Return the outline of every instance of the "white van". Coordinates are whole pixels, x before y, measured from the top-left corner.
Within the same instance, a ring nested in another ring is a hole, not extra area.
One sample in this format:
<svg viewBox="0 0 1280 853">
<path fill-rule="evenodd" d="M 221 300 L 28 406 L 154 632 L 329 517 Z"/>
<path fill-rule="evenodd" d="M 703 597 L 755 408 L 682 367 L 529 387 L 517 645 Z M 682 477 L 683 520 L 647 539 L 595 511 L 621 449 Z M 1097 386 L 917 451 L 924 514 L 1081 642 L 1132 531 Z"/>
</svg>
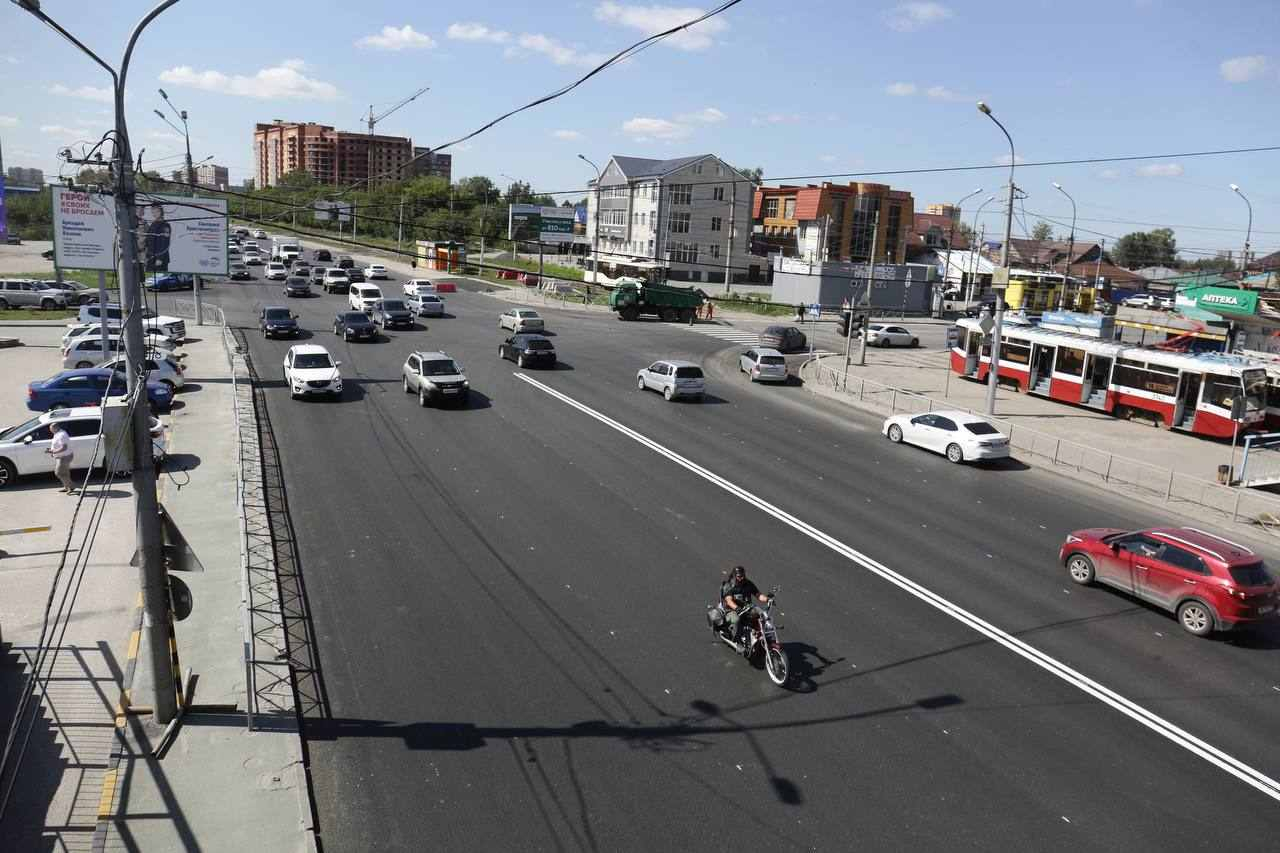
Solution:
<svg viewBox="0 0 1280 853">
<path fill-rule="evenodd" d="M 349 295 L 349 304 L 352 310 L 363 311 L 367 313 L 372 311 L 375 303 L 382 299 L 381 289 L 377 285 L 360 284 L 350 284 Z"/>
</svg>

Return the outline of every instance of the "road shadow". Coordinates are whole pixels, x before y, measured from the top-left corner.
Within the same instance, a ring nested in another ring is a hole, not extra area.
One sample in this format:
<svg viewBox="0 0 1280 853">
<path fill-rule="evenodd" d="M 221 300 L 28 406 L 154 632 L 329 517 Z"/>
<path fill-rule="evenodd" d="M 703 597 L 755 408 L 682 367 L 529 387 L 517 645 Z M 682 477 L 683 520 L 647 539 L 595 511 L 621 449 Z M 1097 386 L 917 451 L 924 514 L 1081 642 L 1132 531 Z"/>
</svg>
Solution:
<svg viewBox="0 0 1280 853">
<path fill-rule="evenodd" d="M 204 387 L 198 382 L 185 381 L 181 389 L 177 389 L 177 393 L 181 394 L 198 392 Z"/>
<path fill-rule="evenodd" d="M 1280 648 L 1280 623 L 1273 619 L 1269 624 L 1253 626 L 1238 629 L 1218 635 L 1225 644 L 1247 649 L 1272 651 Z"/>
<path fill-rule="evenodd" d="M 991 460 L 979 460 L 969 464 L 982 469 L 1001 472 L 1019 472 L 1032 470 L 1030 466 L 1013 457 L 1007 457 L 1003 459 Z"/>
<path fill-rule="evenodd" d="M 688 403 L 698 405 L 716 405 L 729 404 L 733 402 L 714 394 L 705 391 L 701 398 L 683 397 L 675 397 L 672 402 L 677 402 Z"/>
<path fill-rule="evenodd" d="M 820 686 L 817 680 L 830 666 L 840 663 L 847 659 L 843 656 L 831 659 L 827 658 L 815 646 L 800 642 L 788 642 L 781 645 L 787 656 L 789 667 L 789 679 L 785 689 L 798 693 L 809 693 L 816 692 Z"/>
<path fill-rule="evenodd" d="M 201 464 L 201 458 L 196 454 L 184 452 L 165 454 L 164 459 L 163 468 L 167 471 L 186 471 L 191 470 L 197 467 Z"/>
</svg>

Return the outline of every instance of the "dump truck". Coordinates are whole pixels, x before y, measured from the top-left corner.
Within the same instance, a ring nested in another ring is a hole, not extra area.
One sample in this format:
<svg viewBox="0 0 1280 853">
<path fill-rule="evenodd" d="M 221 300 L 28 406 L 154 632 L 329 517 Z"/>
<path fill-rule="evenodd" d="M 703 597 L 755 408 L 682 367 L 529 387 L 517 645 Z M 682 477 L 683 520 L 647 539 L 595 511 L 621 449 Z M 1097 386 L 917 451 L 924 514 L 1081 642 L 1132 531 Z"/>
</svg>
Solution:
<svg viewBox="0 0 1280 853">
<path fill-rule="evenodd" d="M 706 296 L 698 289 L 672 285 L 668 283 L 658 284 L 649 283 L 637 278 L 620 278 L 609 298 L 609 304 L 620 320 L 636 320 L 642 315 L 656 316 L 665 321 L 690 322 Z"/>
</svg>

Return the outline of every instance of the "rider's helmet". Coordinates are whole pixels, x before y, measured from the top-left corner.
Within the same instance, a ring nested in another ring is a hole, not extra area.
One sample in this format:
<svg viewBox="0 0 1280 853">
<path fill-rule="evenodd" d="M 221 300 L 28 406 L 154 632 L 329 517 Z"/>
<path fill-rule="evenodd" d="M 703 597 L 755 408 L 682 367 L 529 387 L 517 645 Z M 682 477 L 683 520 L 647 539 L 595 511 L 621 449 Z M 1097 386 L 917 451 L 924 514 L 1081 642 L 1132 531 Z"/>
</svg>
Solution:
<svg viewBox="0 0 1280 853">
<path fill-rule="evenodd" d="M 742 580 L 746 578 L 746 572 L 744 566 L 740 565 L 737 565 L 733 567 L 731 574 L 735 580 Z"/>
</svg>

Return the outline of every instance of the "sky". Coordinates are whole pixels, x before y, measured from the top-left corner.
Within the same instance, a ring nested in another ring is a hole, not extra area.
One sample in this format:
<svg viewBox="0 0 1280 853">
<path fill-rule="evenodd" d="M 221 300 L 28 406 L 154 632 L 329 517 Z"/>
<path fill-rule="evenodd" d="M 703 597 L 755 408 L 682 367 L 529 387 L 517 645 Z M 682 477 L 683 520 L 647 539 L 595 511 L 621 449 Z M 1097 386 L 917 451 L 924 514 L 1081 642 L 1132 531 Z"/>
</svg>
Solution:
<svg viewBox="0 0 1280 853">
<path fill-rule="evenodd" d="M 1105 2 L 814 0 L 795 6 L 770 0 L 744 0 L 727 11 L 598 75 L 562 98 L 519 115 L 452 149 L 454 178 L 482 173 L 505 185 L 505 174 L 577 200 L 594 174 L 577 153 L 603 166 L 611 154 L 665 158 L 712 152 L 736 166 L 763 168 L 766 182 L 877 181 L 912 192 L 917 210 L 984 190 L 963 206 L 970 224 L 980 202 L 1007 187 L 1007 169 L 905 173 L 914 170 L 1009 164 L 1008 142 L 974 103 L 983 99 L 1008 129 L 1016 145 L 1015 182 L 1023 192 L 1013 235 L 1046 218 L 1065 236 L 1071 221 L 1071 202 L 1051 184 L 1056 181 L 1077 201 L 1077 240 L 1114 239 L 1130 231 L 1171 226 L 1187 259 L 1243 247 L 1248 212 L 1234 182 L 1253 205 L 1252 247 L 1256 256 L 1280 249 L 1280 151 L 1194 158 L 1193 152 L 1280 145 L 1280 3 L 1270 0 L 1109 0 Z M 595 0 L 531 4 L 522 0 L 476 0 L 462 5 L 375 0 L 338 4 L 292 0 L 181 0 L 145 29 L 132 60 L 126 89 L 130 138 L 145 167 L 167 172 L 181 165 L 182 138 L 152 113 L 163 106 L 158 87 L 189 114 L 193 157 L 230 166 L 233 184 L 252 175 L 253 123 L 280 118 L 362 131 L 369 106 L 383 110 L 425 85 L 431 90 L 377 125 L 378 130 L 433 147 L 464 135 L 506 111 L 560 87 L 635 40 L 696 16 L 710 6 Z M 6 166 L 35 166 L 56 177 L 59 149 L 101 136 L 112 122 L 107 73 L 16 5 L 0 4 L 0 136 Z M 112 0 L 109 16 L 101 3 L 45 0 L 43 10 L 114 65 L 131 30 L 152 3 Z M 1035 167 L 1037 161 L 1162 154 L 1150 161 Z M 1004 228 L 996 202 L 977 220 L 993 234 Z M 870 178 L 850 173 L 899 172 Z"/>
</svg>

